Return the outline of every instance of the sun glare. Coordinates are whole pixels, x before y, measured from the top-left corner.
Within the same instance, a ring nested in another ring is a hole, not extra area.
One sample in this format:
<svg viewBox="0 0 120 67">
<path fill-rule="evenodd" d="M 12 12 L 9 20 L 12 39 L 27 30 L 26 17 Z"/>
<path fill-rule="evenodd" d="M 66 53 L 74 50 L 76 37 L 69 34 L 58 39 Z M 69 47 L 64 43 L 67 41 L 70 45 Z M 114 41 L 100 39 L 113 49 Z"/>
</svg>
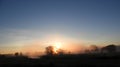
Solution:
<svg viewBox="0 0 120 67">
<path fill-rule="evenodd" d="M 59 43 L 58 41 L 56 44 L 55 42 L 55 47 L 58 49 L 60 49 L 61 45 L 60 41 Z"/>
<path fill-rule="evenodd" d="M 54 45 L 54 50 L 56 54 L 57 52 L 61 47 L 61 43 L 60 42 L 56 42 Z"/>
</svg>

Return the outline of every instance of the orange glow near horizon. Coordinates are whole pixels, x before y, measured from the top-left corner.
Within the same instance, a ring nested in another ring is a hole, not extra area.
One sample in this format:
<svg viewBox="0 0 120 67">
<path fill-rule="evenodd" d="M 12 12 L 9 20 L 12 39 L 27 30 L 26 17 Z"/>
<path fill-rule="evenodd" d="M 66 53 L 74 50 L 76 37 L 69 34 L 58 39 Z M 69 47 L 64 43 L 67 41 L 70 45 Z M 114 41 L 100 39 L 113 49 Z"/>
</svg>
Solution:
<svg viewBox="0 0 120 67">
<path fill-rule="evenodd" d="M 28 53 L 30 55 L 34 55 L 32 54 L 37 55 L 38 55 L 39 52 L 41 55 L 45 54 L 45 48 L 48 46 L 53 46 L 54 47 L 54 51 L 57 55 L 57 50 L 58 52 L 60 48 L 61 49 L 65 51 L 66 53 L 69 52 L 74 53 L 78 53 L 78 52 L 83 50 L 84 49 L 85 49 L 83 42 L 84 43 L 83 41 L 79 41 L 75 39 L 67 37 L 60 35 L 51 35 L 49 36 L 44 37 L 46 38 L 40 39 L 34 39 L 31 41 L 20 44 L 19 50 L 15 48 L 10 48 L 12 49 L 11 52 L 12 53 L 17 52 Z M 7 53 L 8 53 L 8 51 L 6 51 Z M 10 52 L 9 50 L 9 54 Z"/>
</svg>

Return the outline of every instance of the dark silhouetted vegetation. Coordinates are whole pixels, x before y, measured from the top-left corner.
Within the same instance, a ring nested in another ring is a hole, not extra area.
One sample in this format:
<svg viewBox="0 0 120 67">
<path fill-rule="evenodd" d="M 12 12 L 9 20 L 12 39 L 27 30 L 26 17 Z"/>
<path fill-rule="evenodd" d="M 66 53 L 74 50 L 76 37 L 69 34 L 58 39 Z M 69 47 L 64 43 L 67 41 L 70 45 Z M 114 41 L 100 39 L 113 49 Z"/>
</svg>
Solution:
<svg viewBox="0 0 120 67">
<path fill-rule="evenodd" d="M 7 57 L 9 56 L 4 55 L 0 55 L 0 67 L 11 67 L 15 66 L 18 67 L 16 66 L 23 67 L 120 67 L 120 52 L 116 52 L 115 49 L 116 46 L 114 45 L 110 45 L 106 46 L 100 49 L 104 49 L 103 48 L 107 50 L 109 52 L 104 53 L 100 52 L 96 53 L 92 52 L 94 53 L 89 52 L 91 53 L 78 54 L 74 54 L 68 53 L 66 55 L 62 49 L 57 52 L 59 53 L 54 55 L 53 48 L 52 46 L 48 46 L 46 49 L 46 55 L 41 56 L 38 58 L 29 58 L 25 56 L 21 55 L 19 54 L 21 53 L 15 53 L 15 56 Z M 90 46 L 93 48 L 90 50 L 94 51 L 98 51 L 98 47 L 94 46 Z"/>
<path fill-rule="evenodd" d="M 116 45 L 112 44 L 107 46 L 106 46 L 102 48 L 102 52 L 110 52 L 108 53 L 112 52 L 116 52 Z"/>
<path fill-rule="evenodd" d="M 53 55 L 54 53 L 54 47 L 53 46 L 50 46 L 46 47 L 46 54 L 49 55 Z"/>
</svg>

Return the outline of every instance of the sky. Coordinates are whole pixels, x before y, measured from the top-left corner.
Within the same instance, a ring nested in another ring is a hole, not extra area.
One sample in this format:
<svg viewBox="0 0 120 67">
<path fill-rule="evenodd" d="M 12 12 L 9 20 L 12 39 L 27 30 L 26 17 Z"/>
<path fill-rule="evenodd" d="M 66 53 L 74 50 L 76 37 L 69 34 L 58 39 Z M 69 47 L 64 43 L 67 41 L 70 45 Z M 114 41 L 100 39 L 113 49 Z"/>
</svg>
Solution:
<svg viewBox="0 0 120 67">
<path fill-rule="evenodd" d="M 0 0 L 0 53 L 10 53 L 18 51 L 19 52 L 27 52 L 31 51 L 35 52 L 44 50 L 46 46 L 54 44 L 54 42 L 58 42 L 62 43 L 62 47 L 66 49 L 72 50 L 81 49 L 77 47 L 79 46 L 92 45 L 92 44 L 100 46 L 103 45 L 115 44 L 119 45 L 120 43 L 120 0 Z"/>
</svg>

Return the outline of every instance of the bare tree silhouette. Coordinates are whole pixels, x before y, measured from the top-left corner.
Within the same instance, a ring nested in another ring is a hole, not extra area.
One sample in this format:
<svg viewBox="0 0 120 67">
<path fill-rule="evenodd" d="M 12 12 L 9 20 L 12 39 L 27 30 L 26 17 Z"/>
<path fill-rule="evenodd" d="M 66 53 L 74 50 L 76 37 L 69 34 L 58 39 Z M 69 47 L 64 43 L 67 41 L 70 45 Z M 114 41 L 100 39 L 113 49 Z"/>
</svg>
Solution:
<svg viewBox="0 0 120 67">
<path fill-rule="evenodd" d="M 46 47 L 46 54 L 49 55 L 53 55 L 54 53 L 54 47 L 53 46 L 50 46 Z"/>
</svg>

